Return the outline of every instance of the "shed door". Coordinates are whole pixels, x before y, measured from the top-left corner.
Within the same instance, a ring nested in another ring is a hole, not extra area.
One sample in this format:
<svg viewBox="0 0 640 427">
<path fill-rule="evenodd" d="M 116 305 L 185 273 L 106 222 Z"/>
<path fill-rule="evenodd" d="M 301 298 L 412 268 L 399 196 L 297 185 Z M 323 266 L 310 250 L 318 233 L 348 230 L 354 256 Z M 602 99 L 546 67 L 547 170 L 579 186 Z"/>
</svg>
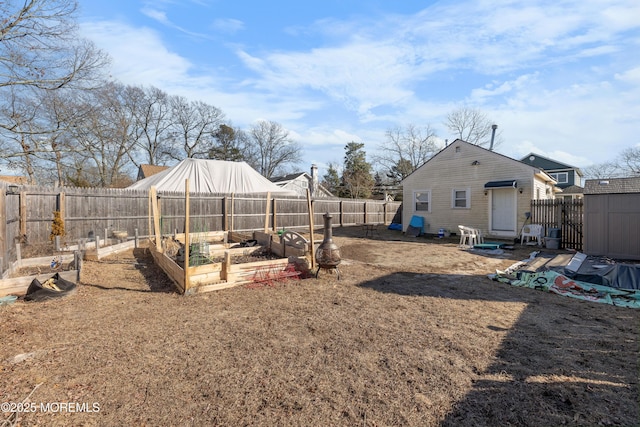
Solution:
<svg viewBox="0 0 640 427">
<path fill-rule="evenodd" d="M 492 231 L 515 232 L 516 230 L 516 189 L 510 188 L 500 188 L 492 190 L 492 204 L 491 227 Z"/>
</svg>

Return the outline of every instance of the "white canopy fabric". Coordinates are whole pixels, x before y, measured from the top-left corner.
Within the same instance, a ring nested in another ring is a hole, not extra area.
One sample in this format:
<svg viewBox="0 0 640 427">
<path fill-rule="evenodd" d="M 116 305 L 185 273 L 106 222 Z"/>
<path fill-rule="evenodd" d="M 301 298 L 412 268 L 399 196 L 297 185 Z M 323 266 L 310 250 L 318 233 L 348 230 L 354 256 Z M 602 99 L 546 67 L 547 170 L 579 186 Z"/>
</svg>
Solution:
<svg viewBox="0 0 640 427">
<path fill-rule="evenodd" d="M 155 185 L 157 191 L 178 192 L 185 192 L 185 180 L 189 178 L 189 193 L 245 194 L 270 192 L 275 195 L 296 196 L 295 192 L 283 189 L 265 178 L 245 162 L 236 162 L 216 160 L 193 159 L 189 158 L 166 170 L 139 181 L 128 187 L 130 189 L 148 190 Z"/>
</svg>

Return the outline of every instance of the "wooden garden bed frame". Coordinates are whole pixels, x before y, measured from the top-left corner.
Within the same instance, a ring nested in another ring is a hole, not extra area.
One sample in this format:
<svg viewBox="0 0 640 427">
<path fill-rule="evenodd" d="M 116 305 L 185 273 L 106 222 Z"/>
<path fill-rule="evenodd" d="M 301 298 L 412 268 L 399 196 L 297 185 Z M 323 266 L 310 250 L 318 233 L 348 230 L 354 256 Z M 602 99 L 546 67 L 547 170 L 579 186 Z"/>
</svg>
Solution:
<svg viewBox="0 0 640 427">
<path fill-rule="evenodd" d="M 251 283 L 264 283 L 288 277 L 298 276 L 299 272 L 293 271 L 291 257 L 304 258 L 314 268 L 312 207 L 309 194 L 308 198 L 311 242 L 305 246 L 301 244 L 302 236 L 290 232 L 285 236 L 279 236 L 278 242 L 267 231 L 267 223 L 270 194 L 267 194 L 267 208 L 264 233 L 253 233 L 249 236 L 229 230 L 190 234 L 189 225 L 189 179 L 185 183 L 185 233 L 173 235 L 173 238 L 184 245 L 184 267 L 180 265 L 167 253 L 160 230 L 160 215 L 156 187 L 151 187 L 149 194 L 149 221 L 150 237 L 149 248 L 155 262 L 175 284 L 179 292 L 186 295 L 213 291 Z M 193 266 L 189 265 L 190 257 L 189 253 L 192 243 L 204 243 L 208 243 L 209 256 L 224 256 L 223 262 Z M 265 249 L 283 258 L 262 261 L 234 264 L 231 259 L 235 255 L 246 255 L 252 252 Z M 256 240 L 258 246 L 248 247 L 232 248 L 230 242 L 242 242 L 250 239 Z"/>
<path fill-rule="evenodd" d="M 56 271 L 34 275 L 15 277 L 5 277 L 12 274 L 19 269 L 29 267 L 40 267 L 44 270 L 50 267 L 52 259 L 59 258 L 64 263 L 74 262 L 74 269 L 70 270 L 58 271 L 60 277 L 73 283 L 80 284 L 80 272 L 83 259 L 88 260 L 99 260 L 105 257 L 119 253 L 137 247 L 137 239 L 109 246 L 101 247 L 93 242 L 93 247 L 83 251 L 77 250 L 71 254 L 53 255 L 45 257 L 31 258 L 22 259 L 19 255 L 17 261 L 6 271 L 4 276 L 0 280 L 0 297 L 8 295 L 24 296 L 33 279 L 37 279 L 43 282 L 54 275 Z M 18 255 L 20 252 L 20 247 L 18 243 L 17 248 Z"/>
</svg>

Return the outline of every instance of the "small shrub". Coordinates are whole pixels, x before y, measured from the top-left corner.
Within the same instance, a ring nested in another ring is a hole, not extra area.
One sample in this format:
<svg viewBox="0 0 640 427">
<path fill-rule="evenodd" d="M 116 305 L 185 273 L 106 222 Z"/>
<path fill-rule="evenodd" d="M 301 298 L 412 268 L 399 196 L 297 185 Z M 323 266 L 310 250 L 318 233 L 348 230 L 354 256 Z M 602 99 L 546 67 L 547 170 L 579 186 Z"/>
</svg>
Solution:
<svg viewBox="0 0 640 427">
<path fill-rule="evenodd" d="M 55 238 L 55 236 L 64 236 L 65 234 L 64 222 L 61 216 L 60 211 L 54 211 L 54 217 L 52 223 L 50 238 L 52 242 Z"/>
</svg>

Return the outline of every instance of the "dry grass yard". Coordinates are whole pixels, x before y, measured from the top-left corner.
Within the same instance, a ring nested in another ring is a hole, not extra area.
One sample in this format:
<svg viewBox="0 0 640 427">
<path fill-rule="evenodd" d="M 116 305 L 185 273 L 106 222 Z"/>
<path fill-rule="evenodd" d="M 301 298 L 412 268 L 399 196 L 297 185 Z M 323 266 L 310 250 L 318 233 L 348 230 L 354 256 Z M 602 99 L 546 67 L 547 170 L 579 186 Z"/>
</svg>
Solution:
<svg viewBox="0 0 640 427">
<path fill-rule="evenodd" d="M 143 247 L 99 262 L 85 262 L 80 289 L 74 295 L 55 301 L 29 303 L 21 301 L 0 308 L 0 402 L 77 403 L 98 412 L 42 411 L 15 415 L 1 411 L 0 425 L 43 426 L 189 426 L 637 426 L 640 422 L 638 395 L 640 311 L 581 301 L 491 281 L 485 275 L 527 257 L 531 250 L 517 249 L 501 256 L 476 254 L 458 249 L 456 241 L 405 237 L 399 232 L 384 230 L 369 240 L 362 237 L 360 229 L 334 229 L 334 239 L 342 250 L 341 280 L 321 270 L 319 279 L 293 280 L 262 287 L 245 286 L 189 297 L 179 296 Z"/>
</svg>

